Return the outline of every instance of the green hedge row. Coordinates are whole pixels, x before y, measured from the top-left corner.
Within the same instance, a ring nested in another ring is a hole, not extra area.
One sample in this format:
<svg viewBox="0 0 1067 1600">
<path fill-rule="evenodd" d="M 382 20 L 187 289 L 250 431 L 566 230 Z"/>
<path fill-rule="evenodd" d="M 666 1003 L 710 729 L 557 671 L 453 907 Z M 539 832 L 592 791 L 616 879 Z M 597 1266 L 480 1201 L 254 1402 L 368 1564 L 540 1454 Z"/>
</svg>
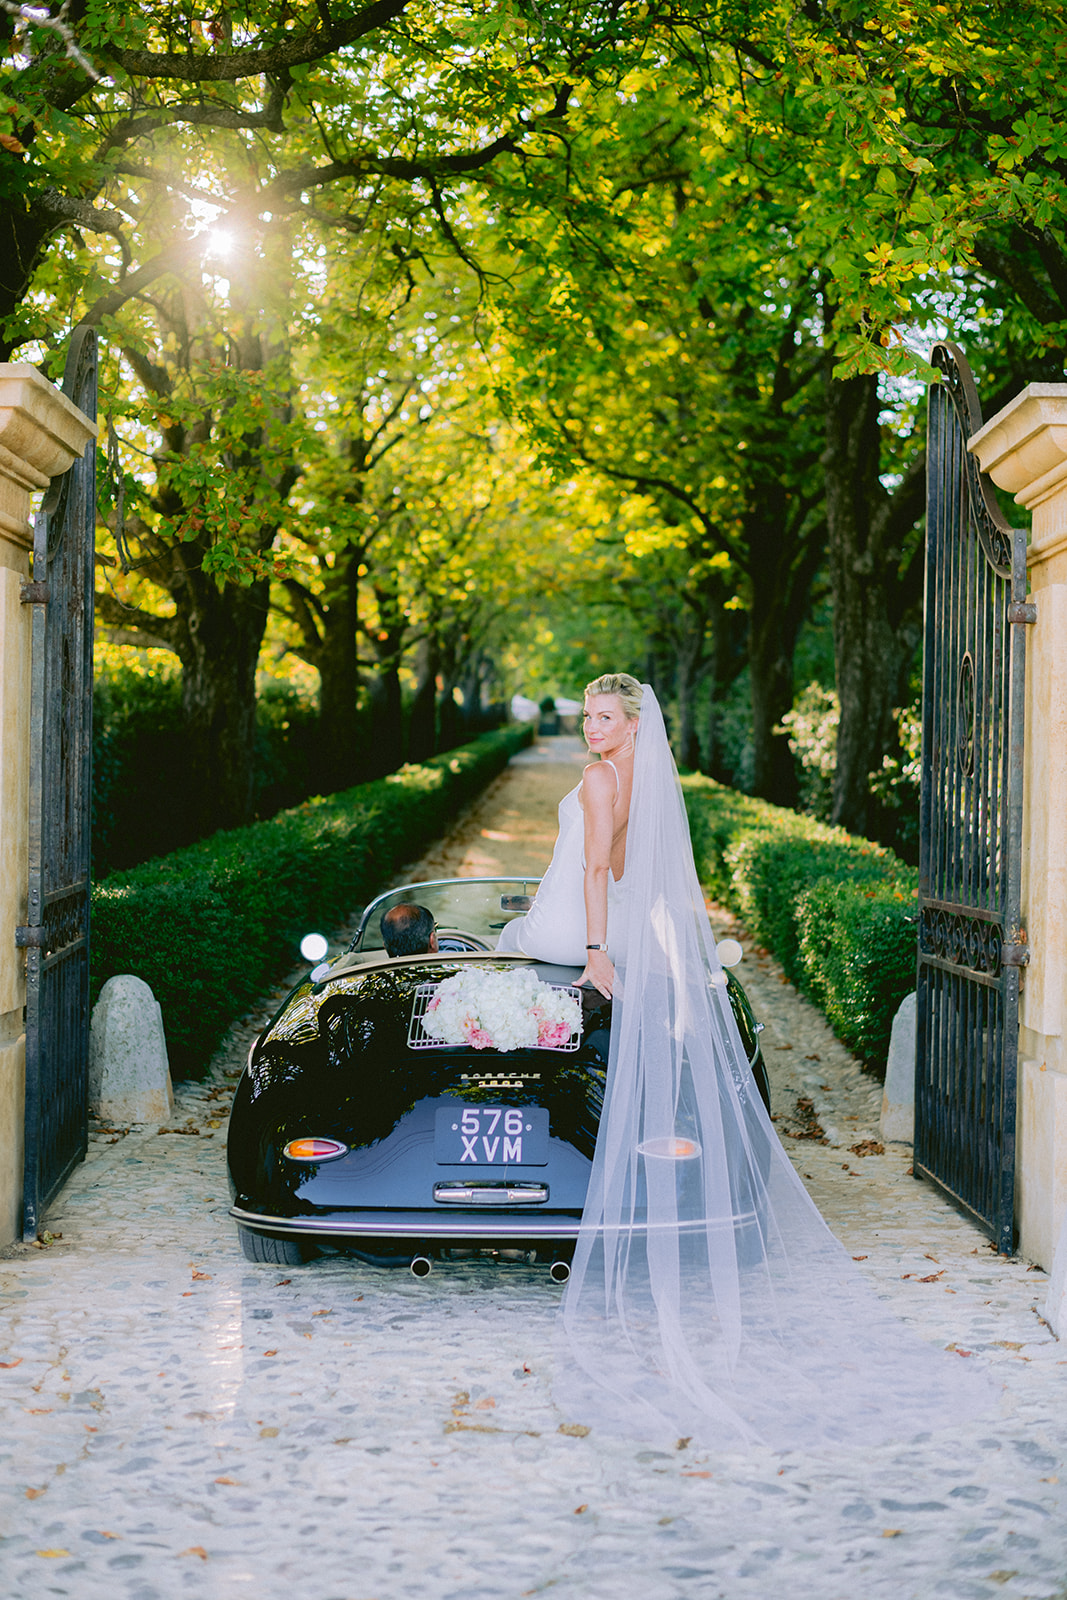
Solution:
<svg viewBox="0 0 1067 1600">
<path fill-rule="evenodd" d="M 300 937 L 312 927 L 336 926 L 383 887 L 393 870 L 445 831 L 459 809 L 482 789 L 532 735 L 529 726 L 500 730 L 417 766 L 406 766 L 389 777 L 306 802 L 267 821 L 222 833 L 134 868 L 112 874 L 94 886 L 92 910 L 92 1000 L 110 975 L 129 972 L 146 980 L 161 1006 L 174 1075 L 199 1075 L 229 1024 L 294 960 Z"/>
<path fill-rule="evenodd" d="M 884 1068 L 893 1016 L 903 997 L 915 987 L 917 872 L 881 846 L 693 775 L 682 779 L 698 870 L 714 897 L 740 915 L 754 939 L 777 957 L 791 981 L 823 1010 L 839 1039 L 875 1069 Z"/>
</svg>

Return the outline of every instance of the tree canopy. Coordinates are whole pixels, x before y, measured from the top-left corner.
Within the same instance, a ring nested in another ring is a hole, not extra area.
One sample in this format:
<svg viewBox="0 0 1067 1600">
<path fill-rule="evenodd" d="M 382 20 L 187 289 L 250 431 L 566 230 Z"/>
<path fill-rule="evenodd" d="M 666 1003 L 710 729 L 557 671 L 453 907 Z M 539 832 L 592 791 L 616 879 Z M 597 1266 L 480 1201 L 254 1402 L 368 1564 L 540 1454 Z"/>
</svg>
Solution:
<svg viewBox="0 0 1067 1600">
<path fill-rule="evenodd" d="M 401 0 L 123 8 L 108 0 L 2 13 L 9 53 L 0 105 L 0 326 L 4 351 L 55 369 L 74 323 L 92 322 L 104 335 L 109 490 L 102 508 L 100 616 L 115 638 L 165 644 L 178 654 L 205 827 L 248 814 L 256 664 L 266 633 L 319 672 L 324 785 L 342 782 L 452 738 L 458 717 L 583 649 L 622 647 L 674 705 L 678 754 L 725 776 L 722 707 L 747 683 L 752 786 L 774 799 L 794 799 L 797 779 L 782 722 L 795 700 L 794 658 L 816 594 L 830 596 L 840 710 L 833 815 L 858 830 L 878 825 L 868 776 L 894 751 L 919 628 L 924 439 L 918 395 L 932 336 L 957 334 L 997 404 L 1031 378 L 1062 378 L 1067 342 L 1065 6 L 800 0 Z"/>
</svg>

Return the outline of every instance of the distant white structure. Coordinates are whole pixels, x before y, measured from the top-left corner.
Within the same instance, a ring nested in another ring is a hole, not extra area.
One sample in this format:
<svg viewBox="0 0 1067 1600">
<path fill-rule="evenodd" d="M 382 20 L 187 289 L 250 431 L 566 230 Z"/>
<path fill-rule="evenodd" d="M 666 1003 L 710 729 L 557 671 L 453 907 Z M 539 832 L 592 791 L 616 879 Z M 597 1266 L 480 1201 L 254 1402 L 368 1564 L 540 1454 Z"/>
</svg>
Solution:
<svg viewBox="0 0 1067 1600">
<path fill-rule="evenodd" d="M 514 720 L 521 722 L 537 721 L 540 716 L 540 708 L 538 703 L 520 694 L 515 694 L 512 698 L 510 705 L 511 715 Z"/>
<path fill-rule="evenodd" d="M 92 1014 L 89 1056 L 89 1108 L 102 1119 L 122 1123 L 166 1122 L 173 1109 L 173 1095 L 161 1011 L 149 985 L 134 975 L 115 975 L 105 983 Z"/>
</svg>

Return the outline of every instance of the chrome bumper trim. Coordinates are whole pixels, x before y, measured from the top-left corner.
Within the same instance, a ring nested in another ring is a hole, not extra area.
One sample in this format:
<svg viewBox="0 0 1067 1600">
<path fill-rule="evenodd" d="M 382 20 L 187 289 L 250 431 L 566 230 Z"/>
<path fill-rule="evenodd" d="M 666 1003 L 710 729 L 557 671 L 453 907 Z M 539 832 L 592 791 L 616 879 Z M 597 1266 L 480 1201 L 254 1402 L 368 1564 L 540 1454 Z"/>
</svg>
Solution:
<svg viewBox="0 0 1067 1600">
<path fill-rule="evenodd" d="M 440 1204 L 467 1205 L 514 1205 L 545 1204 L 549 1198 L 549 1186 L 543 1183 L 469 1182 L 460 1180 L 435 1183 L 433 1190 L 434 1201 Z"/>
<path fill-rule="evenodd" d="M 576 1240 L 579 1232 L 580 1217 L 577 1213 L 535 1214 L 494 1214 L 487 1208 L 475 1218 L 473 1207 L 466 1211 L 446 1209 L 382 1218 L 364 1213 L 345 1218 L 284 1218 L 249 1211 L 235 1205 L 230 1207 L 230 1216 L 238 1223 L 255 1231 L 281 1236 L 320 1236 L 356 1239 L 364 1238 L 459 1239 L 517 1239 Z"/>
</svg>

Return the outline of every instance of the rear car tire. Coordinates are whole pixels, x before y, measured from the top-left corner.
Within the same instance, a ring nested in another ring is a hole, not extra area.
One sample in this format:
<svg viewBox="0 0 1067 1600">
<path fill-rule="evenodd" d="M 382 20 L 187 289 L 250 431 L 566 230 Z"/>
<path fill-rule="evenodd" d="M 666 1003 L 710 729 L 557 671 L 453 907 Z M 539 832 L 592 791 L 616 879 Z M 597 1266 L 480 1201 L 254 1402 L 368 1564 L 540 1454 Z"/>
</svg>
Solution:
<svg viewBox="0 0 1067 1600">
<path fill-rule="evenodd" d="M 308 1249 L 300 1240 L 288 1238 L 274 1238 L 259 1234 L 240 1226 L 238 1230 L 243 1255 L 249 1260 L 257 1263 L 287 1266 L 303 1265 L 310 1255 Z"/>
</svg>

